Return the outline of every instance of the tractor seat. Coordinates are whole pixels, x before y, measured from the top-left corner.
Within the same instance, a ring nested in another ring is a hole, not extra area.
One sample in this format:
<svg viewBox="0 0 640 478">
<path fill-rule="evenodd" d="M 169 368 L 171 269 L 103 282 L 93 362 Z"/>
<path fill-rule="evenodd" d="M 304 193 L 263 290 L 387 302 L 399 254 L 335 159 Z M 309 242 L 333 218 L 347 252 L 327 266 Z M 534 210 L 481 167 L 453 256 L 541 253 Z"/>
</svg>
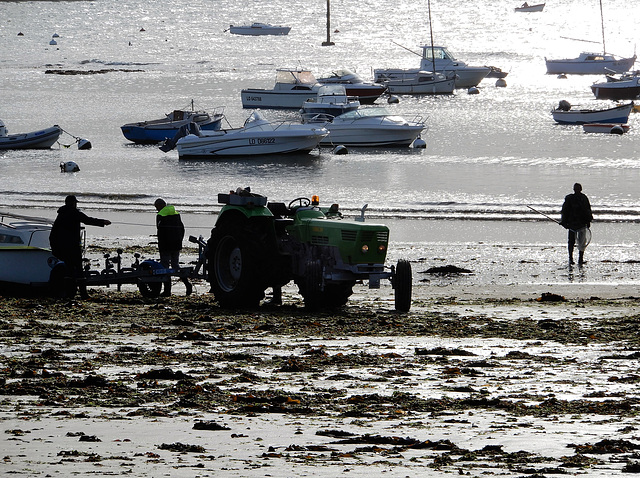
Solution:
<svg viewBox="0 0 640 478">
<path fill-rule="evenodd" d="M 276 218 L 281 218 L 290 217 L 292 213 L 286 206 L 283 202 L 268 202 L 267 207 L 272 213 Z"/>
</svg>

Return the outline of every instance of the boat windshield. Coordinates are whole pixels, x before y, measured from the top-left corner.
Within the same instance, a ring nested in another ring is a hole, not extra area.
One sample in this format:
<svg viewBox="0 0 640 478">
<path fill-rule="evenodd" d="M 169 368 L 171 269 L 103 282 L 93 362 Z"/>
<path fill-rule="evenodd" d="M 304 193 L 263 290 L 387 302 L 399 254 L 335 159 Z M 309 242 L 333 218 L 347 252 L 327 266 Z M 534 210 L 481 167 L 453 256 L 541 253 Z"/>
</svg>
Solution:
<svg viewBox="0 0 640 478">
<path fill-rule="evenodd" d="M 345 119 L 355 119 L 375 117 L 390 116 L 389 111 L 384 107 L 369 107 L 365 108 L 361 108 L 341 114 L 339 117 Z"/>
<path fill-rule="evenodd" d="M 319 88 L 318 93 L 318 97 L 325 96 L 346 96 L 346 91 L 344 86 L 340 84 L 327 84 Z"/>
<path fill-rule="evenodd" d="M 449 50 L 444 47 L 435 46 L 431 47 L 431 45 L 422 45 L 423 53 L 423 58 L 430 60 L 434 59 L 437 60 L 449 60 L 454 61 L 456 60 Z"/>
<path fill-rule="evenodd" d="M 313 85 L 317 84 L 317 80 L 311 72 L 307 70 L 277 70 L 276 81 L 277 83 L 292 84 L 300 84 Z"/>
</svg>

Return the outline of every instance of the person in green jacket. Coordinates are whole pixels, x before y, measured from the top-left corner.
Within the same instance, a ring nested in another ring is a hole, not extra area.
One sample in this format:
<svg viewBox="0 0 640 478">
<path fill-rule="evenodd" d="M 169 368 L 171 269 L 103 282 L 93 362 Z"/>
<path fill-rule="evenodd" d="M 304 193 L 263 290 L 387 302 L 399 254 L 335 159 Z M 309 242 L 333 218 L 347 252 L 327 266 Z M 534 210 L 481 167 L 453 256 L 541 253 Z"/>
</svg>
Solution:
<svg viewBox="0 0 640 478">
<path fill-rule="evenodd" d="M 165 268 L 180 269 L 179 258 L 185 232 L 185 229 L 180 216 L 172 205 L 168 205 L 162 198 L 159 198 L 153 203 L 157 211 L 156 220 L 158 247 L 160 255 L 160 262 Z M 166 297 L 171 295 L 171 281 L 169 278 L 164 284 L 164 289 L 161 295 Z"/>
</svg>

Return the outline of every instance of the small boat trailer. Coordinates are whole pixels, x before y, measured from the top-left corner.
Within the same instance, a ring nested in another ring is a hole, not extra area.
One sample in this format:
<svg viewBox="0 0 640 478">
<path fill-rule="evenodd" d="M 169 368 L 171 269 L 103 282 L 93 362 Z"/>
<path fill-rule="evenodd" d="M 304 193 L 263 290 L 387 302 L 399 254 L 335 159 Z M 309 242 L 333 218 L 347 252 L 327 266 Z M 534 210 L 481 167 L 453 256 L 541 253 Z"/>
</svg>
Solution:
<svg viewBox="0 0 640 478">
<path fill-rule="evenodd" d="M 105 286 L 116 285 L 119 292 L 123 284 L 136 284 L 142 296 L 148 298 L 156 298 L 160 296 L 163 283 L 177 277 L 185 284 L 187 297 L 194 289 L 189 279 L 207 279 L 206 253 L 206 243 L 201 235 L 198 239 L 190 235 L 189 241 L 198 244 L 198 260 L 195 266 L 182 267 L 177 269 L 166 268 L 158 261 L 149 259 L 141 261 L 139 252 L 134 254 L 135 262 L 129 267 L 122 267 L 122 249 L 118 249 L 115 257 L 108 253 L 104 254 L 104 268 L 99 271 L 90 269 L 89 260 L 85 258 L 84 277 L 73 281 L 68 276 L 64 263 L 59 263 L 62 267 L 57 266 L 52 270 L 50 282 L 54 295 L 70 297 L 75 296 L 77 285 L 83 283 L 88 286 Z"/>
</svg>

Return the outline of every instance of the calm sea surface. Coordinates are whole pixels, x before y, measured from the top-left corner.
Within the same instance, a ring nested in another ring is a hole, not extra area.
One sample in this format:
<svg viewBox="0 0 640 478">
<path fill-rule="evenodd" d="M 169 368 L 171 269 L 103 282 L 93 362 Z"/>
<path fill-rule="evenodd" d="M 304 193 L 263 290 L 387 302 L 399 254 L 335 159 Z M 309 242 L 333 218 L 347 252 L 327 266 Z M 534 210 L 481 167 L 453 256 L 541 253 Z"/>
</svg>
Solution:
<svg viewBox="0 0 640 478">
<path fill-rule="evenodd" d="M 576 57 L 583 50 L 600 51 L 601 30 L 598 1 L 553 0 L 542 13 L 514 13 L 517 1 L 463 0 L 452 2 L 432 0 L 434 40 L 471 65 L 495 65 L 509 72 L 506 88 L 495 87 L 495 79 L 483 80 L 478 96 L 461 90 L 448 97 L 403 97 L 389 109 L 407 118 L 427 117 L 426 149 L 351 150 L 349 155 L 335 156 L 328 148 L 304 156 L 215 161 L 178 161 L 176 150 L 165 154 L 156 147 L 131 145 L 122 135 L 119 127 L 128 122 L 159 118 L 173 109 L 194 105 L 210 111 L 223 105 L 229 122 L 238 127 L 251 112 L 241 107 L 240 90 L 246 87 L 271 88 L 278 67 L 309 67 L 318 77 L 345 66 L 369 78 L 374 67 L 417 67 L 420 58 L 397 43 L 415 51 L 430 38 L 426 2 L 400 0 L 390 5 L 368 0 L 332 0 L 332 47 L 320 46 L 326 38 L 325 2 L 319 0 L 312 11 L 307 1 L 165 1 L 133 0 L 125 2 L 0 2 L 0 117 L 12 133 L 30 131 L 57 124 L 72 135 L 91 140 L 92 150 L 78 151 L 70 135 L 60 140 L 73 146 L 45 151 L 0 151 L 0 193 L 2 210 L 33 209 L 34 215 L 52 215 L 67 193 L 77 193 L 86 212 L 100 210 L 109 217 L 123 211 L 152 214 L 152 200 L 161 195 L 185 213 L 208 214 L 218 210 L 217 193 L 246 186 L 277 201 L 318 194 L 324 203 L 338 202 L 346 212 L 354 212 L 368 202 L 370 216 L 388 220 L 411 218 L 435 223 L 435 238 L 445 230 L 456 239 L 523 240 L 533 235 L 538 243 L 564 241 L 564 232 L 527 205 L 558 218 L 560 204 L 574 182 L 582 182 L 600 225 L 599 241 L 635 247 L 639 217 L 640 131 L 635 117 L 630 118 L 631 131 L 624 136 L 584 134 L 581 127 L 555 125 L 549 111 L 563 98 L 575 105 L 602 107 L 610 103 L 595 100 L 588 85 L 602 77 L 572 77 L 563 80 L 545 74 L 544 58 Z M 634 53 L 640 12 L 619 1 L 603 0 L 608 51 L 627 56 Z M 283 37 L 244 37 L 227 33 L 229 25 L 257 21 L 291 25 L 291 34 Z M 44 73 L 49 68 L 76 70 L 111 70 L 104 74 L 60 76 Z M 58 164 L 71 160 L 80 164 L 80 173 L 61 174 Z M 288 116 L 284 112 L 266 111 L 268 118 Z M 522 230 L 521 219 L 536 226 Z M 57 46 L 48 44 L 56 33 Z"/>
</svg>

